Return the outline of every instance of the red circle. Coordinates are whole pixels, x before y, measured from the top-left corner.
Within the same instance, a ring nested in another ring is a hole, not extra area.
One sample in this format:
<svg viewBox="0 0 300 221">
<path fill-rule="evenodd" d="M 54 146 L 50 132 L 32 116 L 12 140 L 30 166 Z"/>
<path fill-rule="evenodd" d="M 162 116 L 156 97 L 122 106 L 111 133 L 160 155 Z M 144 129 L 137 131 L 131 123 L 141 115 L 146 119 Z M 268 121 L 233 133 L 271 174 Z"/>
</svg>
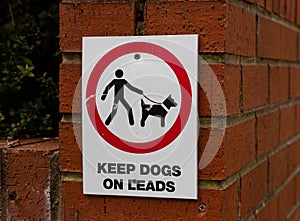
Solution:
<svg viewBox="0 0 300 221">
<path fill-rule="evenodd" d="M 184 128 L 189 117 L 192 103 L 192 92 L 190 82 L 187 73 L 180 62 L 171 52 L 160 46 L 152 43 L 144 42 L 133 42 L 131 43 L 127 43 L 114 48 L 103 56 L 97 63 L 92 71 L 87 83 L 86 94 L 86 104 L 89 117 L 95 129 L 102 138 L 116 148 L 123 151 L 131 153 L 138 153 L 138 154 L 154 152 L 163 148 L 175 140 Z M 158 57 L 167 63 L 174 72 L 179 82 L 181 91 L 181 107 L 177 118 L 171 128 L 163 135 L 155 140 L 142 143 L 137 143 L 124 140 L 114 135 L 106 126 L 102 121 L 99 115 L 96 103 L 96 95 L 95 97 L 98 82 L 105 69 L 116 59 L 130 53 L 147 53 Z"/>
</svg>

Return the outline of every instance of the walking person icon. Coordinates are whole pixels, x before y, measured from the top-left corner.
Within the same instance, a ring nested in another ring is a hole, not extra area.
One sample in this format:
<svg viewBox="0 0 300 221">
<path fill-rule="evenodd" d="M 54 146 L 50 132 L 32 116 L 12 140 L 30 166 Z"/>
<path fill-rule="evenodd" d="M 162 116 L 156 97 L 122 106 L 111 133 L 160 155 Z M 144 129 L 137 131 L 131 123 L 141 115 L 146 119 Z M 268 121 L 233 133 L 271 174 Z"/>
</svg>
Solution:
<svg viewBox="0 0 300 221">
<path fill-rule="evenodd" d="M 115 116 L 117 112 L 118 107 L 118 103 L 121 102 L 127 111 L 130 125 L 134 125 L 134 120 L 132 108 L 125 99 L 124 96 L 124 86 L 125 86 L 130 90 L 138 94 L 143 94 L 143 91 L 133 86 L 126 80 L 122 78 L 124 74 L 123 70 L 119 69 L 118 68 L 115 72 L 115 76 L 118 78 L 112 80 L 105 88 L 101 97 L 101 100 L 105 100 L 109 91 L 113 86 L 114 88 L 114 98 L 112 110 L 110 114 L 107 118 L 105 122 L 107 126 L 111 123 L 112 120 Z"/>
</svg>

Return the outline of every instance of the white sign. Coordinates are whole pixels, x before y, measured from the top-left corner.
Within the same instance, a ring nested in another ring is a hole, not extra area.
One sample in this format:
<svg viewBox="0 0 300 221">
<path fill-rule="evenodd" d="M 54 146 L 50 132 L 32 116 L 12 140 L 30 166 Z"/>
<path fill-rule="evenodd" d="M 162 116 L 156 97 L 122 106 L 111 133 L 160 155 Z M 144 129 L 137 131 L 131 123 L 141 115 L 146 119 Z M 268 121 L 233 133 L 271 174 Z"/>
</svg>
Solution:
<svg viewBox="0 0 300 221">
<path fill-rule="evenodd" d="M 82 91 L 83 153 L 83 187 L 85 194 L 137 196 L 154 197 L 197 199 L 197 143 L 198 139 L 197 84 L 197 58 L 198 35 L 178 35 L 174 36 L 145 36 L 123 37 L 83 37 Z"/>
</svg>

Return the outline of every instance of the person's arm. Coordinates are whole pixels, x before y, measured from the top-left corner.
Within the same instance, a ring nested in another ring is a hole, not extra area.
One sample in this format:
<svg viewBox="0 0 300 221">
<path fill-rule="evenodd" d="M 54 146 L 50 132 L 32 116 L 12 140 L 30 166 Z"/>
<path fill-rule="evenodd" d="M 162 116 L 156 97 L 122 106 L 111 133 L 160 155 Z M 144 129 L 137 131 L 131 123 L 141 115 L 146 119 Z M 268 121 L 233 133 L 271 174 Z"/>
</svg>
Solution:
<svg viewBox="0 0 300 221">
<path fill-rule="evenodd" d="M 127 88 L 134 92 L 139 94 L 143 94 L 143 91 L 142 90 L 137 88 L 133 86 L 129 83 L 128 82 L 125 84 L 127 87 Z"/>
<path fill-rule="evenodd" d="M 105 88 L 105 89 L 102 94 L 101 99 L 101 100 L 105 100 L 107 95 L 109 91 L 114 85 L 113 81 L 111 81 Z"/>
</svg>

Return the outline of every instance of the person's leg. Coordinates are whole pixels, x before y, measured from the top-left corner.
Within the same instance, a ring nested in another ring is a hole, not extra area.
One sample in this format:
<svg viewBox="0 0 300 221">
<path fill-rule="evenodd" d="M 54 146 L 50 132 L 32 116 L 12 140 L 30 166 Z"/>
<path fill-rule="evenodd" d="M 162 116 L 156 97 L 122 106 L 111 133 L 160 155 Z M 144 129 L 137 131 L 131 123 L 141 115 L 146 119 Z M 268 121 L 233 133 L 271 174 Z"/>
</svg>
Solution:
<svg viewBox="0 0 300 221">
<path fill-rule="evenodd" d="M 107 118 L 105 122 L 106 125 L 108 126 L 111 122 L 112 120 L 115 116 L 117 112 L 118 105 L 118 101 L 114 101 L 111 113 L 110 114 Z"/>
<path fill-rule="evenodd" d="M 134 120 L 133 113 L 132 109 L 125 99 L 122 99 L 120 100 L 122 104 L 123 104 L 126 109 L 128 113 L 129 123 L 130 125 L 134 125 Z"/>
</svg>

